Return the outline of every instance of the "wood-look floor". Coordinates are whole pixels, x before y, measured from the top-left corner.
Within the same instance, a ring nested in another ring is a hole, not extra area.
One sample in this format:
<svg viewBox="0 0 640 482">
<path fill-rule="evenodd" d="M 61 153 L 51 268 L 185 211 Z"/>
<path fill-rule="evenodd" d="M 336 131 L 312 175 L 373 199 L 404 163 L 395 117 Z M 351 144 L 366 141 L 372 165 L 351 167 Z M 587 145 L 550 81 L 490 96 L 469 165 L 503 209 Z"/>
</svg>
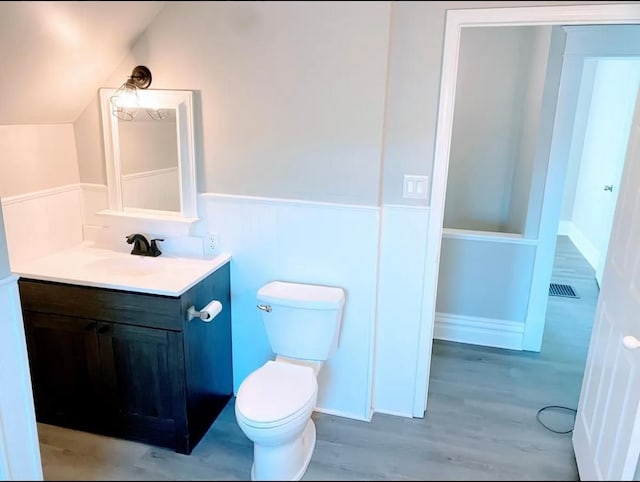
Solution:
<svg viewBox="0 0 640 482">
<path fill-rule="evenodd" d="M 370 423 L 315 413 L 313 417 L 317 428 L 317 442 L 312 461 L 302 480 L 579 480 L 569 434 L 558 434 L 545 429 L 536 419 L 537 410 L 550 404 L 576 408 L 579 394 L 598 291 L 593 271 L 566 236 L 559 236 L 552 281 L 572 284 L 581 299 L 550 297 L 543 346 L 541 353 L 521 352 L 440 341 L 434 342 L 427 416 L 423 419 L 410 419 L 375 413 Z M 168 450 L 38 423 L 44 480 L 249 480 L 252 460 L 252 446 L 235 423 L 232 400 L 189 457 Z M 542 414 L 542 421 L 557 431 L 569 430 L 573 424 L 573 414 L 552 410 Z"/>
</svg>

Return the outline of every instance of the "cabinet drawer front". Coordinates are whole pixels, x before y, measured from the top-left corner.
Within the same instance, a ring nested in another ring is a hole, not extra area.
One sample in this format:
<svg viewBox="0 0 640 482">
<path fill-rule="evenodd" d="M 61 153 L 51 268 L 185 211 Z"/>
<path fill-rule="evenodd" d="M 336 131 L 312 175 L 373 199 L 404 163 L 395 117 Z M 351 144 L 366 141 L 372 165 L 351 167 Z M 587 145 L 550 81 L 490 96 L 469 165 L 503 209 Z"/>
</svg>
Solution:
<svg viewBox="0 0 640 482">
<path fill-rule="evenodd" d="M 64 284 L 36 280 L 20 279 L 19 284 L 21 303 L 24 310 L 49 313 L 123 323 L 139 326 L 177 330 L 182 330 L 183 316 L 179 298 L 170 297 Z"/>
</svg>

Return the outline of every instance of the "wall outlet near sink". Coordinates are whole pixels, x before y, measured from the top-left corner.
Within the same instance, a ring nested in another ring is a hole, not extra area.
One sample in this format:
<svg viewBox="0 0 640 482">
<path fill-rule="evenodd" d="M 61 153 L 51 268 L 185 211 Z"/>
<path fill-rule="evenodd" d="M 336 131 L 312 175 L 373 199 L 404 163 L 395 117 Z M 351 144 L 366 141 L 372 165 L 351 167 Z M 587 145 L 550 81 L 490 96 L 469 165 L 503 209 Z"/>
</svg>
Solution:
<svg viewBox="0 0 640 482">
<path fill-rule="evenodd" d="M 203 241 L 203 251 L 205 256 L 210 255 L 215 255 L 219 250 L 219 233 L 215 232 L 209 232 L 204 235 Z"/>
</svg>

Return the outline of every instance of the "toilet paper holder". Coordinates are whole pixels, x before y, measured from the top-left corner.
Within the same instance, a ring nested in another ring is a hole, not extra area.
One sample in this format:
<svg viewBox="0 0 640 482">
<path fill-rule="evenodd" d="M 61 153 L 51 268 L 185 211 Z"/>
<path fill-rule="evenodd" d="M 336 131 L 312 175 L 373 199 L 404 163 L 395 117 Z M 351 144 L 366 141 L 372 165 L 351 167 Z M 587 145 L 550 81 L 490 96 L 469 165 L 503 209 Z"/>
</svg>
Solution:
<svg viewBox="0 0 640 482">
<path fill-rule="evenodd" d="M 187 314 L 188 322 L 198 317 L 201 321 L 208 322 L 212 321 L 215 316 L 221 311 L 222 307 L 220 302 L 214 300 L 208 304 L 200 311 L 196 310 L 194 305 L 190 306 L 187 310 Z"/>
</svg>

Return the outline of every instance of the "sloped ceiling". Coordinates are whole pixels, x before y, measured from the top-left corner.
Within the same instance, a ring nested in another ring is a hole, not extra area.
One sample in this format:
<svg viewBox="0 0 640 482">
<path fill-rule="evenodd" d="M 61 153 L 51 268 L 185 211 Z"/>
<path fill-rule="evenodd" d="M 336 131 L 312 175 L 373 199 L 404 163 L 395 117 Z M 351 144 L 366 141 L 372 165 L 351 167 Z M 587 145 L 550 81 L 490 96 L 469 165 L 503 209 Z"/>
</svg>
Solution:
<svg viewBox="0 0 640 482">
<path fill-rule="evenodd" d="M 126 56 L 132 43 L 143 32 L 166 2 L 146 1 L 135 2 L 119 1 L 81 1 L 71 2 L 20 1 L 16 2 L 0 2 L 0 124 L 40 124 L 73 122 L 96 94 L 97 90 Z"/>
</svg>

